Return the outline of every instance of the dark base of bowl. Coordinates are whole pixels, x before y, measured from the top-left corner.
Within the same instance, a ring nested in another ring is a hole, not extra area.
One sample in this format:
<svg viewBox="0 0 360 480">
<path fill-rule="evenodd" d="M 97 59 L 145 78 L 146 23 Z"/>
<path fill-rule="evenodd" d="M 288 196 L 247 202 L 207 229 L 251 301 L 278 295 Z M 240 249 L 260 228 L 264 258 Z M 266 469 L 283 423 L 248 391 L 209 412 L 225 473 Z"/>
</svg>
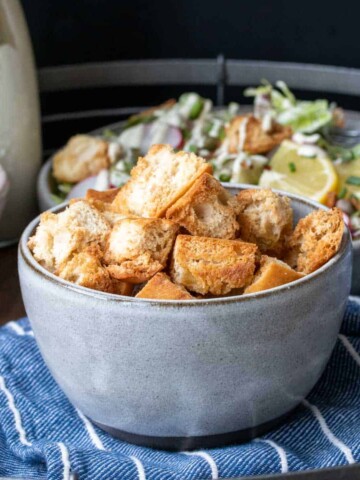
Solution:
<svg viewBox="0 0 360 480">
<path fill-rule="evenodd" d="M 110 427 L 97 422 L 93 421 L 94 424 L 114 437 L 127 442 L 137 445 L 156 449 L 160 449 L 174 451 L 185 451 L 203 448 L 213 448 L 220 447 L 231 444 L 242 443 L 263 435 L 278 426 L 286 420 L 291 413 L 291 411 L 279 417 L 255 427 L 228 433 L 205 436 L 173 437 L 163 437 L 139 435 L 127 432 Z"/>
</svg>

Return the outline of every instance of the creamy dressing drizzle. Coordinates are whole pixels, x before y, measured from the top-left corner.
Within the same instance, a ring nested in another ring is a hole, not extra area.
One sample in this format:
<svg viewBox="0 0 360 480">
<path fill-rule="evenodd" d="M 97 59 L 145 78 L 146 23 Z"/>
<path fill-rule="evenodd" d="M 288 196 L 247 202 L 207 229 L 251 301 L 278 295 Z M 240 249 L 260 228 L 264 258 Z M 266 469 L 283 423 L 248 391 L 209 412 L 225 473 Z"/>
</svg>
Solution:
<svg viewBox="0 0 360 480">
<path fill-rule="evenodd" d="M 166 140 L 169 128 L 169 126 L 167 123 L 160 121 L 154 123 L 151 129 L 151 136 L 150 145 L 161 143 L 163 143 L 165 139 Z"/>
<path fill-rule="evenodd" d="M 109 174 L 109 170 L 105 169 L 101 169 L 96 178 L 95 184 L 93 188 L 96 190 L 101 191 L 107 190 L 109 187 L 109 178 L 110 178 Z"/>
<path fill-rule="evenodd" d="M 192 93 L 190 93 L 186 99 L 186 100 L 183 105 L 180 106 L 179 109 L 181 115 L 187 118 L 189 117 L 191 110 L 194 104 L 198 99 L 198 97 L 196 94 Z"/>
<path fill-rule="evenodd" d="M 319 147 L 315 145 L 308 145 L 304 144 L 299 147 L 297 151 L 298 155 L 301 156 L 310 158 L 315 157 L 326 157 L 326 152 L 322 149 Z"/>
<path fill-rule="evenodd" d="M 186 142 L 186 147 L 189 147 L 191 145 L 195 145 L 200 148 L 204 147 L 205 142 L 205 138 L 202 132 L 206 118 L 212 107 L 212 103 L 211 100 L 206 100 L 203 107 L 202 111 L 198 119 L 194 123 L 193 129 L 191 133 L 190 139 Z"/>
<path fill-rule="evenodd" d="M 209 136 L 213 138 L 217 138 L 219 136 L 222 125 L 223 124 L 219 119 L 215 118 L 214 118 L 212 127 L 211 128 L 208 134 Z"/>
<path fill-rule="evenodd" d="M 118 160 L 122 152 L 122 149 L 120 144 L 116 142 L 110 142 L 108 146 L 108 156 L 110 160 L 110 163 L 113 164 Z"/>
<path fill-rule="evenodd" d="M 145 124 L 140 124 L 135 126 L 134 126 L 125 130 L 121 133 L 119 137 L 119 141 L 125 148 L 130 149 L 135 149 L 140 148 L 142 141 L 144 132 Z"/>
<path fill-rule="evenodd" d="M 310 144 L 312 145 L 317 143 L 320 138 L 320 134 L 306 135 L 299 132 L 297 132 L 293 134 L 292 139 L 294 142 L 300 145 L 306 144 Z"/>
<path fill-rule="evenodd" d="M 261 122 L 262 124 L 262 130 L 266 132 L 270 132 L 272 129 L 273 121 L 273 117 L 271 112 L 270 111 L 266 113 L 265 113 L 263 117 Z"/>
<path fill-rule="evenodd" d="M 249 119 L 249 117 L 244 117 L 246 118 L 243 118 L 240 124 L 238 133 L 239 133 L 238 151 L 241 152 L 245 151 L 244 150 L 245 143 L 246 139 L 246 137 L 247 131 L 246 133 L 247 126 Z"/>
</svg>

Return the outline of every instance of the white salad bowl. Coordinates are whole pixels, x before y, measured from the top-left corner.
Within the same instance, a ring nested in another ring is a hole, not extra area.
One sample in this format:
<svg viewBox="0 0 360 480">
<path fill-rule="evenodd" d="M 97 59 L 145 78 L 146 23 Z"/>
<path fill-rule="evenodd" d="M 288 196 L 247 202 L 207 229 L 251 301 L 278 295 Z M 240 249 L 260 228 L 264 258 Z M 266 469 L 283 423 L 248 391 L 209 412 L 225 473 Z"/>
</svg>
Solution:
<svg viewBox="0 0 360 480">
<path fill-rule="evenodd" d="M 350 290 L 351 280 L 352 250 L 349 232 L 345 231 L 339 252 L 325 265 L 313 273 L 292 283 L 266 291 L 240 296 L 184 301 L 139 299 L 94 291 L 65 281 L 48 272 L 33 257 L 26 243 L 39 223 L 39 217 L 32 221 L 23 233 L 19 246 L 19 273 L 24 303 L 41 353 L 52 374 L 71 402 L 96 424 L 113 435 L 131 442 L 157 448 L 186 449 L 216 446 L 248 439 L 261 434 L 270 429 L 293 410 L 308 394 L 319 379 L 329 359 L 337 338 Z M 287 195 L 292 199 L 295 221 L 318 208 L 318 204 L 294 195 Z M 64 204 L 52 210 L 56 212 L 64 209 Z M 240 188 L 227 188 L 236 194 Z"/>
</svg>

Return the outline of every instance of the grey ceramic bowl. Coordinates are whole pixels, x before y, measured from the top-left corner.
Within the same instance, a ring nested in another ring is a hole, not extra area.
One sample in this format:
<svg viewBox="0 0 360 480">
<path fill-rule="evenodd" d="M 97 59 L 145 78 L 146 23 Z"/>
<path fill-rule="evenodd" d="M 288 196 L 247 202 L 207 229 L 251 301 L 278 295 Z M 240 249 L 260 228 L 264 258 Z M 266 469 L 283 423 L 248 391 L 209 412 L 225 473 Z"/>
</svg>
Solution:
<svg viewBox="0 0 360 480">
<path fill-rule="evenodd" d="M 160 301 L 135 299 L 98 292 L 63 281 L 45 270 L 33 259 L 26 242 L 40 221 L 37 217 L 24 231 L 19 248 L 19 272 L 24 303 L 43 357 L 55 379 L 73 404 L 98 425 L 112 434 L 135 443 L 167 449 L 184 449 L 213 446 L 246 439 L 264 432 L 294 409 L 313 387 L 321 375 L 334 347 L 346 304 L 351 282 L 351 241 L 346 230 L 339 253 L 319 270 L 291 284 L 255 294 L 214 299 L 187 301 Z M 320 206 L 290 194 L 296 220 Z"/>
</svg>

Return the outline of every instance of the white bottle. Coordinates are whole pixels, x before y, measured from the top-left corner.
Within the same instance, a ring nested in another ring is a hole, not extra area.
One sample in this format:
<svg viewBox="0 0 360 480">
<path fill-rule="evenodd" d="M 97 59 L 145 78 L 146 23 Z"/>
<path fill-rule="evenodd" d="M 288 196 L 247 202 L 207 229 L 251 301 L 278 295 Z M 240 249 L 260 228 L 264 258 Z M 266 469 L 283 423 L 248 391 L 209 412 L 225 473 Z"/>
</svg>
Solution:
<svg viewBox="0 0 360 480">
<path fill-rule="evenodd" d="M 0 246 L 12 243 L 18 238 L 26 225 L 36 214 L 36 178 L 41 162 L 41 140 L 39 107 L 37 81 L 30 39 L 22 10 L 18 0 L 0 0 L 0 164 L 7 174 L 10 186 L 4 211 L 0 219 Z"/>
</svg>

